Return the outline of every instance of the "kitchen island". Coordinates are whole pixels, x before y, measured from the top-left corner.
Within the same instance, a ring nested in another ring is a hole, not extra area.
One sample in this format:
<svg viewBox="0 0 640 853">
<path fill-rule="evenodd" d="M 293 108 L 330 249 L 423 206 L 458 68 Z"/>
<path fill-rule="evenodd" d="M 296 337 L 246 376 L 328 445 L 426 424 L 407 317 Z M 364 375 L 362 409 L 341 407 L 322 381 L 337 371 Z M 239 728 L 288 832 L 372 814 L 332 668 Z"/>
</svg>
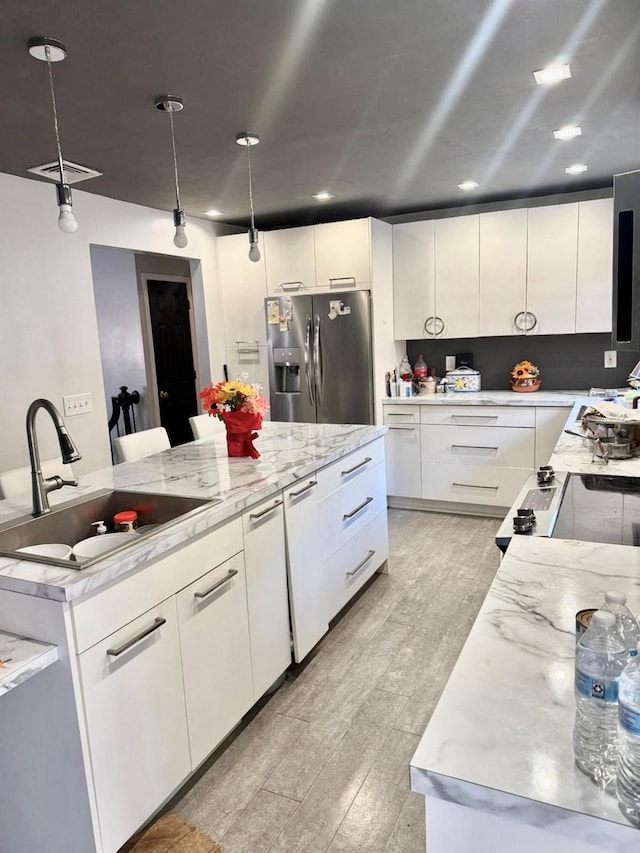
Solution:
<svg viewBox="0 0 640 853">
<path fill-rule="evenodd" d="M 561 540 L 521 537 L 512 542 L 411 763 L 411 789 L 426 796 L 427 853 L 533 853 L 545 848 L 556 853 L 594 853 L 599 850 L 632 853 L 640 848 L 640 832 L 628 824 L 611 793 L 603 793 L 574 765 L 572 739 L 574 708 L 573 679 L 576 611 L 600 605 L 608 588 L 626 591 L 631 610 L 640 612 L 640 552 L 636 548 Z"/>
<path fill-rule="evenodd" d="M 169 799 L 290 666 L 292 657 L 300 661 L 328 629 L 328 623 L 376 570 L 384 570 L 388 553 L 382 427 L 265 423 L 256 444 L 261 459 L 228 459 L 224 436 L 205 439 L 84 477 L 77 492 L 55 498 L 89 495 L 98 490 L 122 489 L 141 495 L 159 493 L 191 496 L 211 501 L 81 571 L 5 557 L 0 563 L 0 628 L 54 647 L 60 659 L 3 697 L 0 745 L 6 778 L 12 778 L 0 804 L 3 845 L 13 853 L 113 853 Z M 19 516 L 29 506 L 4 501 L 2 519 Z"/>
</svg>

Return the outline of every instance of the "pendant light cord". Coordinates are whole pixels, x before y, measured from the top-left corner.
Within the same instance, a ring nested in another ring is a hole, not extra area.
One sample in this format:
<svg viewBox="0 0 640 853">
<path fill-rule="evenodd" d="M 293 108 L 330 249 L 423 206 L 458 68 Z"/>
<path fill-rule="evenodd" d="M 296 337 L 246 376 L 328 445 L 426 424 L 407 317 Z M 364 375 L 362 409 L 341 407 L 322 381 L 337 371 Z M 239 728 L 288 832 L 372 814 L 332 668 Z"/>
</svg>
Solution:
<svg viewBox="0 0 640 853">
<path fill-rule="evenodd" d="M 53 113 L 55 134 L 61 183 L 65 184 L 66 182 L 63 159 L 61 149 L 57 112 L 51 62 L 51 55 L 48 43 L 45 47 L 45 53 L 47 62 Z"/>
<path fill-rule="evenodd" d="M 178 174 L 176 151 L 174 133 L 173 116 L 173 112 L 170 108 L 169 111 L 172 146 L 175 184 L 177 209 L 181 208 L 179 191 Z"/>
<path fill-rule="evenodd" d="M 249 186 L 250 215 L 251 217 L 251 229 L 255 231 L 254 212 L 252 186 L 251 160 L 250 153 L 251 145 L 247 144 L 246 149 L 247 147 L 248 168 Z"/>
</svg>

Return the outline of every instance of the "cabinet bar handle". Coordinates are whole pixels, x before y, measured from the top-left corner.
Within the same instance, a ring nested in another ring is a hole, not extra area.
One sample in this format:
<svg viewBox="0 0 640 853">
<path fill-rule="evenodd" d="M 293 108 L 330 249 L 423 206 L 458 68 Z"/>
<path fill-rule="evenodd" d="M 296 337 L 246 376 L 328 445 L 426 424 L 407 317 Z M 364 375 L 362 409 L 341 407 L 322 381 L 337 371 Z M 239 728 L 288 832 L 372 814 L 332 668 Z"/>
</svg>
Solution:
<svg viewBox="0 0 640 853">
<path fill-rule="evenodd" d="M 414 418 L 414 414 L 412 413 L 403 413 L 389 412 L 385 412 L 385 416 L 388 417 L 403 417 Z"/>
<path fill-rule="evenodd" d="M 375 499 L 372 497 L 367 497 L 364 502 L 357 507 L 349 513 L 343 515 L 343 521 L 350 519 L 363 509 L 370 503 Z"/>
<path fill-rule="evenodd" d="M 400 426 L 388 425 L 388 430 L 392 430 L 415 431 L 415 427 L 407 426 Z"/>
<path fill-rule="evenodd" d="M 340 277 L 329 278 L 329 287 L 340 286 L 345 286 L 344 283 L 348 283 L 352 286 L 356 287 L 356 280 L 355 276 L 346 276 Z M 337 285 L 333 283 L 338 283 Z"/>
<path fill-rule="evenodd" d="M 259 343 L 258 339 L 253 341 L 235 341 L 238 353 L 244 353 L 259 352 Z"/>
<path fill-rule="evenodd" d="M 352 577 L 366 565 L 371 559 L 375 555 L 376 551 L 374 550 L 370 550 L 367 556 L 351 571 L 346 572 L 346 577 Z"/>
<path fill-rule="evenodd" d="M 461 415 L 455 414 L 450 416 L 453 419 L 465 419 L 486 420 L 498 420 L 498 416 L 492 416 L 470 415 Z"/>
<path fill-rule="evenodd" d="M 153 624 L 131 639 L 127 641 L 122 645 L 114 649 L 107 649 L 106 654 L 112 657 L 117 657 L 148 636 L 157 630 L 166 623 L 166 619 L 160 617 L 156 617 Z"/>
<path fill-rule="evenodd" d="M 195 592 L 194 597 L 201 600 L 207 597 L 217 589 L 231 580 L 234 576 L 238 574 L 238 570 L 230 569 L 225 577 L 217 582 L 207 590 L 203 592 Z"/>
<path fill-rule="evenodd" d="M 317 481 L 311 480 L 306 486 L 299 490 L 294 492 L 292 491 L 289 493 L 290 497 L 297 497 L 301 495 L 306 492 L 317 484 Z"/>
<path fill-rule="evenodd" d="M 303 285 L 302 281 L 288 281 L 279 283 L 279 287 L 285 290 L 299 290 Z"/>
<path fill-rule="evenodd" d="M 460 445 L 455 444 L 451 445 L 452 449 L 460 449 L 464 448 L 471 449 L 476 449 L 494 451 L 498 452 L 499 448 L 498 447 L 488 446 L 461 445 Z"/>
<path fill-rule="evenodd" d="M 353 467 L 347 470 L 341 472 L 341 476 L 345 476 L 350 474 L 357 470 L 368 463 L 372 461 L 372 457 L 366 457 L 365 459 Z"/>
<path fill-rule="evenodd" d="M 453 482 L 452 486 L 467 488 L 471 488 L 492 490 L 497 491 L 500 487 L 493 485 L 486 485 L 468 484 Z"/>
<path fill-rule="evenodd" d="M 258 513 L 254 514 L 250 514 L 249 518 L 252 520 L 256 520 L 261 518 L 274 510 L 279 506 L 283 504 L 283 500 L 276 500 L 273 505 L 265 509 Z"/>
</svg>

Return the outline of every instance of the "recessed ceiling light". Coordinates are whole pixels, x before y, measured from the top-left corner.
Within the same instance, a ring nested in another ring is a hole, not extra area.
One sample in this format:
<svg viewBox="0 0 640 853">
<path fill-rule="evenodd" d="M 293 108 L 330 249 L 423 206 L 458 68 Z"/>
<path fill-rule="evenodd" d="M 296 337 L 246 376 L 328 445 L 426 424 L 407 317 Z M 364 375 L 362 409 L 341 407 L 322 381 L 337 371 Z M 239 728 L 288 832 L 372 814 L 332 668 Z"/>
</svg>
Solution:
<svg viewBox="0 0 640 853">
<path fill-rule="evenodd" d="M 585 164 L 574 164 L 564 169 L 567 175 L 577 175 L 585 172 L 588 170 L 588 166 Z"/>
<path fill-rule="evenodd" d="M 212 217 L 216 217 L 222 215 L 222 212 L 217 209 L 213 208 L 203 212 L 203 214 Z"/>
<path fill-rule="evenodd" d="M 547 66 L 540 70 L 532 72 L 535 80 L 538 85 L 553 85 L 563 80 L 571 77 L 571 72 L 568 64 L 556 64 L 558 63 Z"/>
<path fill-rule="evenodd" d="M 468 180 L 458 184 L 458 188 L 464 191 L 470 191 L 475 189 L 479 187 L 478 183 L 472 180 Z"/>
<path fill-rule="evenodd" d="M 553 131 L 554 138 L 560 140 L 570 140 L 582 135 L 581 127 L 574 125 L 567 125 Z"/>
<path fill-rule="evenodd" d="M 327 191 L 322 191 L 311 196 L 318 201 L 327 201 L 336 197 L 331 193 Z"/>
</svg>

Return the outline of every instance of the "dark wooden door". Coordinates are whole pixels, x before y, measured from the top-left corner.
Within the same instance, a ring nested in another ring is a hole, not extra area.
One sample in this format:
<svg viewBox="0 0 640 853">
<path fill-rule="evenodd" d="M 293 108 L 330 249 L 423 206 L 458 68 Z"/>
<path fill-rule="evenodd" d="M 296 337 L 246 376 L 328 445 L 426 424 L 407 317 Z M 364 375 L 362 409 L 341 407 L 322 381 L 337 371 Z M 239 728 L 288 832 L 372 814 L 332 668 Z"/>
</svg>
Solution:
<svg viewBox="0 0 640 853">
<path fill-rule="evenodd" d="M 161 425 L 166 428 L 172 446 L 190 441 L 193 439 L 188 418 L 198 412 L 187 287 L 185 282 L 149 280 L 147 282 L 159 401 Z"/>
</svg>

